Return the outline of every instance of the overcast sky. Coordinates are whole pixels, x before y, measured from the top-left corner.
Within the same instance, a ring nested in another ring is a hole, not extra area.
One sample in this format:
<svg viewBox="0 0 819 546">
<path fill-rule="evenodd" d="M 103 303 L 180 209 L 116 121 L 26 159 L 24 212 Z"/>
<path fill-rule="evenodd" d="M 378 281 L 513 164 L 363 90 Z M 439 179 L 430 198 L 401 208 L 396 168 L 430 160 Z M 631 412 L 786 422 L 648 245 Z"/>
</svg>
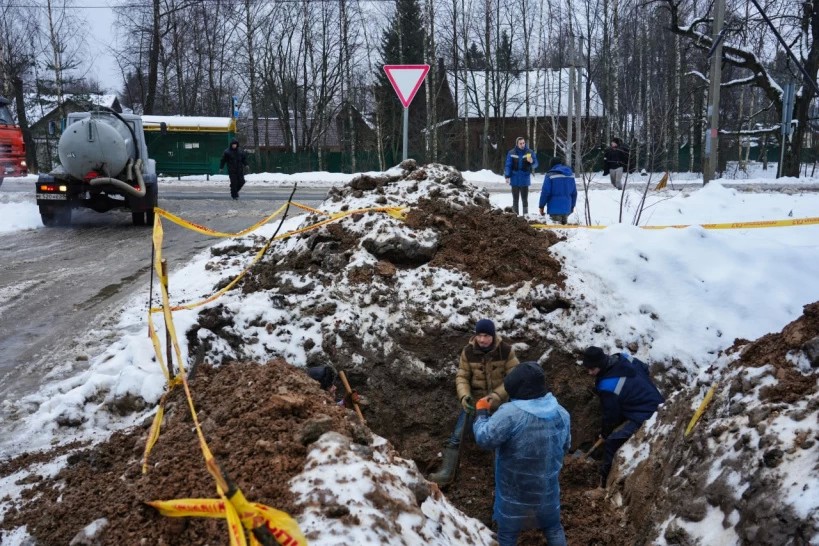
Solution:
<svg viewBox="0 0 819 546">
<path fill-rule="evenodd" d="M 80 10 L 79 15 L 87 21 L 91 31 L 88 36 L 87 50 L 89 54 L 89 75 L 99 80 L 106 92 L 114 92 L 121 87 L 122 78 L 113 55 L 110 50 L 115 44 L 115 35 L 112 28 L 115 19 L 113 11 L 110 7 L 105 7 L 110 3 L 106 0 L 79 0 L 76 5 Z"/>
</svg>

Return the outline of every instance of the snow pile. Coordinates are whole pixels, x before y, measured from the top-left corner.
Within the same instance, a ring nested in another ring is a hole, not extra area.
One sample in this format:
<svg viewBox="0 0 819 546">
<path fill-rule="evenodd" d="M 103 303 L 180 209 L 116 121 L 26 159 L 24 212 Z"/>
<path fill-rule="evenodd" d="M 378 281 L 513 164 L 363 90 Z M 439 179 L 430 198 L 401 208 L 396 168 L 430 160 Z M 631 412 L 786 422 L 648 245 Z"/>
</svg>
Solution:
<svg viewBox="0 0 819 546">
<path fill-rule="evenodd" d="M 297 501 L 306 508 L 299 518 L 311 546 L 331 546 L 339 544 L 339 537 L 345 536 L 344 544 L 432 544 L 441 545 L 460 544 L 483 545 L 495 544 L 488 529 L 475 520 L 466 518 L 447 501 L 438 488 L 425 480 L 413 463 L 399 457 L 385 440 L 379 438 L 370 446 L 357 445 L 345 436 L 335 433 L 327 433 L 311 446 L 303 472 L 290 483 Z"/>
<path fill-rule="evenodd" d="M 0 195 L 0 234 L 16 231 L 35 228 L 42 227 L 42 223 L 39 215 L 39 211 L 36 205 L 33 201 L 33 195 L 20 193 L 2 192 Z"/>
</svg>

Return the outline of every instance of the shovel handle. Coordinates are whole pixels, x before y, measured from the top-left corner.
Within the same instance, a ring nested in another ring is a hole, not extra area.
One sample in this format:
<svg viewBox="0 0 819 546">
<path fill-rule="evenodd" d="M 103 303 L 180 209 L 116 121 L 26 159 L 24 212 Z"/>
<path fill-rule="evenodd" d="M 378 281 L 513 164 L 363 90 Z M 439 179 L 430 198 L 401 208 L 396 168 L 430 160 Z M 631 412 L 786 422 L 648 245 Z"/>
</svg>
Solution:
<svg viewBox="0 0 819 546">
<path fill-rule="evenodd" d="M 358 404 L 355 400 L 353 393 L 344 371 L 339 371 L 339 376 L 342 381 L 344 387 L 346 392 L 350 397 L 355 411 L 362 423 L 366 422 Z"/>
<path fill-rule="evenodd" d="M 584 459 L 588 457 L 599 447 L 603 444 L 605 440 L 602 438 L 598 438 L 598 439 L 589 450 L 582 455 L 582 459 Z"/>
</svg>

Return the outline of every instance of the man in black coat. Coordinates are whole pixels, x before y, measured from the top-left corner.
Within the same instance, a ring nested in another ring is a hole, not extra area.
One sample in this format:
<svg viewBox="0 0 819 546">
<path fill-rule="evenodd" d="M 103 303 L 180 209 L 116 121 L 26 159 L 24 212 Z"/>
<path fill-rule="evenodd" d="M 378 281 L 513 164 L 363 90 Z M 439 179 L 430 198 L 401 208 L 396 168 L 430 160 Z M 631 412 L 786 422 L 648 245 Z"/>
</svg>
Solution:
<svg viewBox="0 0 819 546">
<path fill-rule="evenodd" d="M 245 183 L 244 174 L 244 169 L 247 165 L 246 152 L 240 148 L 238 140 L 234 139 L 229 146 L 223 153 L 220 163 L 220 172 L 227 165 L 228 174 L 230 179 L 230 187 L 231 197 L 236 201 L 239 196 L 239 192 Z"/>
<path fill-rule="evenodd" d="M 604 151 L 604 176 L 608 174 L 611 182 L 614 187 L 619 190 L 623 189 L 623 171 L 628 169 L 629 159 L 629 150 L 623 146 L 621 139 L 616 137 L 611 140 L 610 147 Z"/>
</svg>

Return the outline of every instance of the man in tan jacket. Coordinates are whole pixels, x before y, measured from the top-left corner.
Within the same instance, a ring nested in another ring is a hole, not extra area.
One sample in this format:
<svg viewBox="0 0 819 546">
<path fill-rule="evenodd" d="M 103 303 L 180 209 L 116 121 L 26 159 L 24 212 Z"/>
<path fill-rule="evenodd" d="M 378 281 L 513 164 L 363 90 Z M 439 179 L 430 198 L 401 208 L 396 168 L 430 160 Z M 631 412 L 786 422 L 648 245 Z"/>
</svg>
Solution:
<svg viewBox="0 0 819 546">
<path fill-rule="evenodd" d="M 442 466 L 438 471 L 430 475 L 429 479 L 441 485 L 447 485 L 454 480 L 459 462 L 459 449 L 468 417 L 474 416 L 475 410 L 475 401 L 486 396 L 490 397 L 491 411 L 495 410 L 509 398 L 503 384 L 504 377 L 519 363 L 513 347 L 496 334 L 494 323 L 488 319 L 482 319 L 477 322 L 474 335 L 460 353 L 459 370 L 456 375 L 456 390 L 458 399 L 462 407 L 457 419 L 454 431 L 445 446 Z"/>
</svg>

